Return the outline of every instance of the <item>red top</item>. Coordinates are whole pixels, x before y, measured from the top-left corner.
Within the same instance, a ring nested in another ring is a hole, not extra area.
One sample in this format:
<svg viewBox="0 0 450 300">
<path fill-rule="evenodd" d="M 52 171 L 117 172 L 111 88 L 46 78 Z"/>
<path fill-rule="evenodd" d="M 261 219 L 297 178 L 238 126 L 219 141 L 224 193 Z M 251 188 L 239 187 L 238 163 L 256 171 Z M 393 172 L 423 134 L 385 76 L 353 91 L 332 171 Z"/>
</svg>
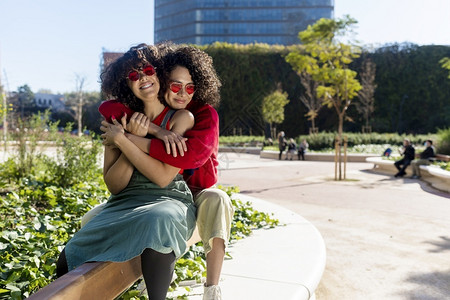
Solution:
<svg viewBox="0 0 450 300">
<path fill-rule="evenodd" d="M 217 170 L 218 162 L 217 158 L 218 154 L 219 136 L 219 119 L 216 110 L 211 106 L 192 101 L 186 108 L 193 113 L 195 120 L 195 124 L 193 128 L 186 132 L 184 136 L 189 139 L 186 142 L 188 150 L 183 157 L 179 156 L 175 157 L 166 153 L 164 143 L 158 139 L 153 139 L 150 145 L 149 154 L 152 157 L 170 165 L 184 169 L 184 178 L 192 192 L 195 194 L 201 190 L 213 186 L 217 181 L 218 177 Z"/>
<path fill-rule="evenodd" d="M 169 110 L 170 110 L 170 107 L 166 106 L 164 109 L 152 122 L 153 123 L 161 127 L 161 123 L 163 122 L 164 118 Z M 165 129 L 170 130 L 170 118 L 166 123 Z"/>
</svg>

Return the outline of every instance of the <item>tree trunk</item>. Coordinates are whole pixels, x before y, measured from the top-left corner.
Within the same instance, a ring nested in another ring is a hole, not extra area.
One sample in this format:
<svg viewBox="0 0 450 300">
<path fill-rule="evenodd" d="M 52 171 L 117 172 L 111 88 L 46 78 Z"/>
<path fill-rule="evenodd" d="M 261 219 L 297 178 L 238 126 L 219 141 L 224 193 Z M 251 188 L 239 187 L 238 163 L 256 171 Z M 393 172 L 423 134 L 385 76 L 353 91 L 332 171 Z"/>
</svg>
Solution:
<svg viewBox="0 0 450 300">
<path fill-rule="evenodd" d="M 315 118 L 313 118 L 315 117 L 311 118 L 312 126 L 312 132 L 316 132 L 315 127 Z"/>
<path fill-rule="evenodd" d="M 341 180 L 342 180 L 342 150 L 341 152 L 343 141 L 343 130 L 344 116 L 344 112 L 343 112 L 339 114 L 338 137 L 338 141 L 339 139 L 338 146 L 338 161 L 339 175 L 338 179 Z"/>
<path fill-rule="evenodd" d="M 83 100 L 81 92 L 80 93 L 79 97 L 78 112 L 78 135 L 79 137 L 82 136 L 82 114 Z"/>
</svg>

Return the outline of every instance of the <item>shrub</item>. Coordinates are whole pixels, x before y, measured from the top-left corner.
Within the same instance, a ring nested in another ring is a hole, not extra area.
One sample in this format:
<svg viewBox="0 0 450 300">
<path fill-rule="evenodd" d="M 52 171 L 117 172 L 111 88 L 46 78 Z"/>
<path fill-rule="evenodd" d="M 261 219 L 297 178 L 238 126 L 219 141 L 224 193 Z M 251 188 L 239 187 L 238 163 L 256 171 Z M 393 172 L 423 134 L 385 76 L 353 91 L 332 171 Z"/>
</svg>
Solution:
<svg viewBox="0 0 450 300">
<path fill-rule="evenodd" d="M 400 135 L 396 133 L 344 133 L 343 136 L 347 138 L 348 147 L 352 147 L 356 145 L 402 145 L 404 139 L 406 138 L 410 139 L 413 144 L 420 145 L 424 143 L 428 139 L 436 140 L 436 134 L 420 135 Z M 309 149 L 314 150 L 328 149 L 330 148 L 334 149 L 334 144 L 337 133 L 331 132 L 321 132 L 317 134 L 307 135 L 302 135 L 296 138 L 297 142 L 306 139 L 309 144 Z"/>
<path fill-rule="evenodd" d="M 446 154 L 446 155 L 450 155 L 450 128 L 446 128 L 448 129 L 442 129 L 438 130 L 437 137 L 437 145 L 436 149 L 437 153 Z"/>
<path fill-rule="evenodd" d="M 92 136 L 79 138 L 68 134 L 62 134 L 55 140 L 58 147 L 56 158 L 47 157 L 38 152 L 27 153 L 34 165 L 24 173 L 20 166 L 20 158 L 14 156 L 0 166 L 0 299 L 23 299 L 48 284 L 56 278 L 56 260 L 67 241 L 79 230 L 80 218 L 89 210 L 96 205 L 107 200 L 109 193 L 103 181 L 101 168 L 97 164 L 101 143 Z M 232 225 L 232 240 L 240 239 L 250 234 L 254 228 L 273 227 L 278 225 L 278 220 L 273 219 L 267 214 L 255 211 L 250 204 L 233 199 L 236 212 Z M 189 250 L 182 259 L 178 260 L 175 273 L 179 276 L 172 285 L 173 289 L 183 280 L 199 280 L 205 275 L 206 265 L 201 242 Z M 145 299 L 136 288 L 137 284 L 122 295 L 120 299 Z M 222 188 L 230 195 L 238 191 L 238 188 Z M 30 140 L 30 137 L 23 136 L 24 140 Z M 15 174 L 14 179 L 9 176 Z"/>
<path fill-rule="evenodd" d="M 220 145 L 234 146 L 243 145 L 247 143 L 256 142 L 264 142 L 265 139 L 264 136 L 221 136 L 220 135 L 219 140 Z"/>
</svg>

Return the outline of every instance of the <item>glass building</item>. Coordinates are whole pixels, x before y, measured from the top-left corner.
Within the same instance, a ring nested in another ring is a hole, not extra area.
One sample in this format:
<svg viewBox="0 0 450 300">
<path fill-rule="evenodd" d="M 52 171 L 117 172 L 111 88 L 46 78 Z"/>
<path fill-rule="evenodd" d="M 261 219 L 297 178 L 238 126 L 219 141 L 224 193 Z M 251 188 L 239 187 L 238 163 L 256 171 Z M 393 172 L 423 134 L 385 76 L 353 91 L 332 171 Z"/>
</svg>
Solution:
<svg viewBox="0 0 450 300">
<path fill-rule="evenodd" d="M 170 40 L 176 43 L 209 44 L 218 41 L 224 42 L 245 44 L 257 42 L 271 44 L 289 45 L 299 43 L 298 32 L 304 30 L 309 25 L 321 18 L 334 18 L 334 0 L 155 0 L 155 42 Z"/>
</svg>

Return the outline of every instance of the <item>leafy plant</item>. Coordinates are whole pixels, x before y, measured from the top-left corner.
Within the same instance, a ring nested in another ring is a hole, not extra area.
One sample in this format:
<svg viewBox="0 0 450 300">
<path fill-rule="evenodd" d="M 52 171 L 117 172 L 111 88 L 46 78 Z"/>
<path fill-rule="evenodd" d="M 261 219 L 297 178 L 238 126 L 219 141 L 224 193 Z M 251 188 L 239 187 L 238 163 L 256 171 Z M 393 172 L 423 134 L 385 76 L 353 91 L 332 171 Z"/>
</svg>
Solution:
<svg viewBox="0 0 450 300">
<path fill-rule="evenodd" d="M 448 129 L 442 129 L 438 130 L 437 137 L 438 135 L 438 144 L 437 149 L 438 153 L 440 153 L 450 155 L 450 128 L 446 128 Z"/>
<path fill-rule="evenodd" d="M 82 138 L 66 135 L 64 137 L 65 147 L 71 147 L 70 151 L 62 149 L 64 153 L 64 160 L 53 160 L 36 151 L 26 152 L 25 156 L 19 151 L 13 155 L 10 159 L 1 165 L 0 180 L 3 191 L 0 195 L 0 229 L 0 299 L 21 299 L 27 296 L 46 285 L 55 279 L 55 261 L 66 242 L 79 228 L 79 218 L 98 203 L 106 200 L 109 194 L 103 182 L 100 169 L 93 161 L 97 161 L 99 142 L 91 138 Z M 70 180 L 62 180 L 65 175 L 56 171 L 58 167 L 76 170 L 76 163 L 72 166 L 65 164 L 65 161 L 79 162 L 83 166 L 82 160 L 89 163 L 90 172 L 83 170 L 70 173 Z M 27 131 L 29 136 L 23 135 L 23 141 L 32 141 L 31 146 L 35 145 L 37 141 L 37 136 L 32 136 L 41 131 L 32 129 Z M 37 121 L 36 126 L 42 126 Z M 27 165 L 31 161 L 33 165 Z"/>
<path fill-rule="evenodd" d="M 40 153 L 33 152 L 33 166 L 28 173 L 18 172 L 18 160 L 15 156 L 0 165 L 0 238 L 0 299 L 23 299 L 48 284 L 56 278 L 56 261 L 59 254 L 72 235 L 79 230 L 80 218 L 89 210 L 96 205 L 107 200 L 109 193 L 103 181 L 101 169 L 97 164 L 101 143 L 93 137 L 78 137 L 62 133 L 55 143 L 58 147 L 56 158 L 46 157 Z M 249 203 L 233 200 L 236 211 L 235 219 L 232 225 L 232 240 L 240 239 L 250 234 L 252 229 L 277 226 L 278 221 L 273 219 L 267 214 L 255 211 Z M 188 280 L 200 281 L 205 275 L 206 265 L 201 241 L 189 250 L 176 264 L 177 277 L 171 288 L 176 288 L 181 281 Z M 123 294 L 119 299 L 146 299 L 146 295 L 137 288 L 139 281 L 134 286 Z M 238 188 L 223 188 L 229 195 L 238 192 Z M 11 180 L 10 174 L 16 174 Z"/>
</svg>

